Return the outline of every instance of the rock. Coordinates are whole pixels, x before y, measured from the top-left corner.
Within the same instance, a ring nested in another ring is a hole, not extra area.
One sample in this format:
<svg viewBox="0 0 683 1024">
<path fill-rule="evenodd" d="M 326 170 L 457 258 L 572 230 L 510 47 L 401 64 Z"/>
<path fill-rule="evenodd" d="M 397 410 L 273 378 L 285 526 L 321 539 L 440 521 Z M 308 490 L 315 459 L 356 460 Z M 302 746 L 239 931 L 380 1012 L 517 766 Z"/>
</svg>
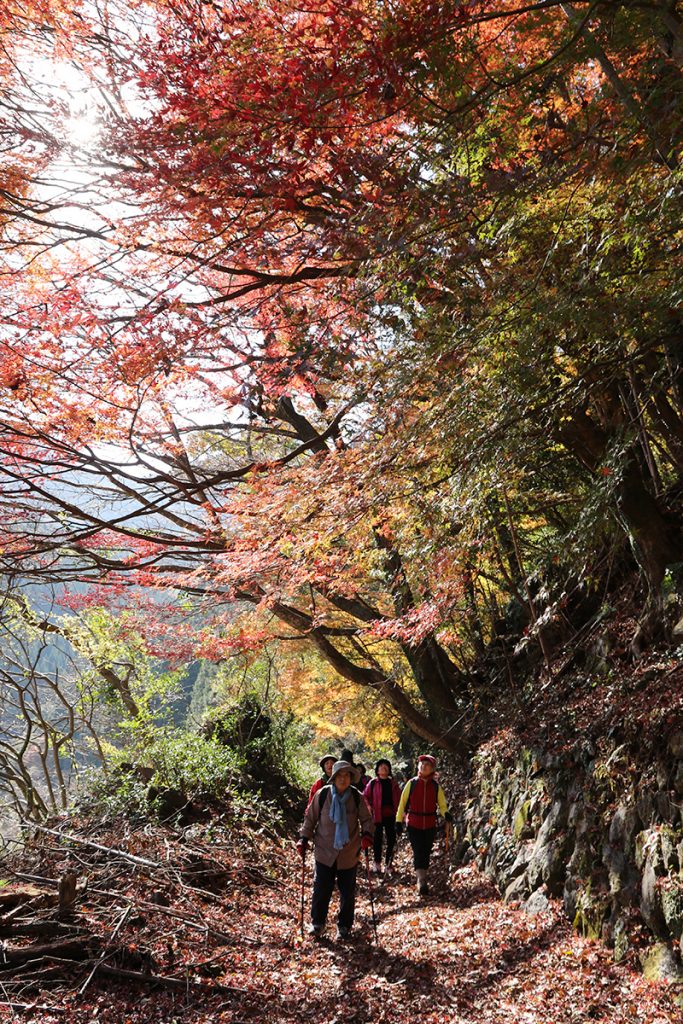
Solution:
<svg viewBox="0 0 683 1024">
<path fill-rule="evenodd" d="M 551 894 L 560 894 L 562 890 L 567 873 L 568 843 L 569 838 L 566 834 L 557 838 L 542 843 L 536 842 L 526 873 L 530 888 L 536 888 L 543 882 Z"/>
<path fill-rule="evenodd" d="M 683 760 L 683 730 L 676 730 L 670 737 L 668 743 L 668 748 L 674 759 Z"/>
<path fill-rule="evenodd" d="M 538 887 L 544 882 L 551 894 L 560 894 L 566 877 L 566 862 L 570 853 L 571 836 L 563 831 L 567 821 L 568 807 L 567 801 L 559 800 L 553 803 L 540 828 L 527 869 L 527 877 L 531 890 Z"/>
<path fill-rule="evenodd" d="M 657 884 L 657 876 L 651 859 L 647 858 L 643 872 L 641 886 L 640 910 L 643 918 L 653 934 L 659 937 L 664 937 L 668 934 L 660 900 L 660 894 Z"/>
<path fill-rule="evenodd" d="M 666 822 L 670 821 L 672 817 L 673 808 L 667 792 L 664 790 L 659 790 L 656 795 L 655 800 L 655 804 L 658 815 L 661 821 Z"/>
<path fill-rule="evenodd" d="M 638 813 L 634 804 L 620 804 L 617 808 L 610 824 L 609 833 L 609 840 L 611 844 L 619 846 L 626 852 L 631 851 L 638 824 Z"/>
<path fill-rule="evenodd" d="M 671 873 L 678 870 L 678 860 L 677 851 L 675 843 L 675 834 L 671 829 L 663 828 L 660 833 L 661 862 L 666 873 Z"/>
<path fill-rule="evenodd" d="M 533 853 L 533 848 L 529 845 L 524 845 L 518 849 L 516 857 L 514 861 L 507 872 L 507 878 L 514 879 L 525 873 Z"/>
<path fill-rule="evenodd" d="M 602 851 L 602 857 L 603 863 L 608 871 L 608 876 L 610 892 L 615 893 L 621 890 L 623 886 L 623 879 L 626 874 L 627 866 L 626 856 L 622 848 L 611 843 L 604 843 Z"/>
<path fill-rule="evenodd" d="M 525 799 L 515 814 L 512 827 L 514 836 L 517 841 L 533 837 L 533 829 L 530 824 L 530 799 Z"/>
<path fill-rule="evenodd" d="M 568 811 L 567 822 L 569 828 L 573 828 L 577 826 L 579 822 L 584 816 L 585 812 L 585 808 L 583 800 L 577 798 L 576 800 L 570 803 Z"/>
<path fill-rule="evenodd" d="M 651 792 L 647 790 L 644 790 L 638 794 L 636 801 L 636 808 L 641 822 L 645 829 L 649 828 L 652 822 L 654 811 L 654 801 Z"/>
<path fill-rule="evenodd" d="M 516 849 L 512 837 L 499 829 L 492 837 L 486 861 L 486 871 L 493 876 L 499 884 L 503 884 L 507 876 L 507 868 L 515 861 Z"/>
<path fill-rule="evenodd" d="M 658 788 L 662 790 L 667 787 L 670 771 L 669 764 L 660 760 L 657 762 L 656 769 L 656 780 Z"/>
<path fill-rule="evenodd" d="M 613 933 L 614 962 L 619 963 L 628 955 L 630 944 L 627 922 L 623 917 L 619 917 L 614 924 Z"/>
<path fill-rule="evenodd" d="M 586 888 L 576 894 L 576 911 L 573 921 L 573 926 L 584 938 L 597 939 L 601 938 L 603 934 L 603 927 L 608 914 L 608 903 L 604 896 L 591 894 Z"/>
<path fill-rule="evenodd" d="M 664 981 L 670 984 L 683 984 L 683 971 L 680 958 L 675 950 L 665 943 L 661 942 L 650 947 L 640 956 L 644 977 L 648 980 Z"/>
<path fill-rule="evenodd" d="M 510 883 L 505 890 L 504 897 L 505 902 L 509 902 L 523 899 L 528 894 L 528 887 L 525 876 L 521 874 Z"/>
<path fill-rule="evenodd" d="M 575 918 L 578 908 L 579 892 L 579 885 L 576 877 L 568 876 L 563 891 L 563 904 L 566 915 L 572 922 Z"/>
<path fill-rule="evenodd" d="M 523 908 L 529 915 L 534 916 L 549 909 L 549 899 L 540 891 L 534 891 L 523 904 Z"/>
<path fill-rule="evenodd" d="M 683 882 L 674 878 L 666 880 L 660 891 L 660 899 L 663 916 L 669 935 L 676 939 L 683 937 Z"/>
<path fill-rule="evenodd" d="M 536 819 L 541 816 L 544 804 L 543 795 L 541 792 L 537 792 L 532 795 L 530 802 L 529 813 L 530 819 Z"/>
<path fill-rule="evenodd" d="M 683 641 L 683 618 L 682 616 L 674 626 L 671 634 L 672 642 L 679 643 Z"/>
<path fill-rule="evenodd" d="M 648 830 L 641 832 L 636 836 L 634 858 L 636 866 L 640 869 L 644 868 L 645 861 L 648 854 L 651 841 L 651 837 L 652 833 Z"/>
</svg>

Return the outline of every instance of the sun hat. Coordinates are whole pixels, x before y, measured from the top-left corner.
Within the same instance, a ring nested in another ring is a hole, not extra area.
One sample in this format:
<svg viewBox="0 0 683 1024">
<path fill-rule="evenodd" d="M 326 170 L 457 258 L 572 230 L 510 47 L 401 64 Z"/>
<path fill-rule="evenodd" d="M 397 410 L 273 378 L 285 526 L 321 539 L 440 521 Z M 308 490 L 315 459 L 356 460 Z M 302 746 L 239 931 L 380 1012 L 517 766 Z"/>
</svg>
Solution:
<svg viewBox="0 0 683 1024">
<path fill-rule="evenodd" d="M 348 771 L 351 774 L 351 783 L 357 783 L 360 777 L 359 769 L 356 766 L 345 760 L 342 760 L 335 762 L 329 780 L 330 785 L 334 783 L 334 780 L 337 774 L 344 771 Z"/>
<path fill-rule="evenodd" d="M 329 760 L 336 762 L 336 755 L 328 753 L 321 757 L 318 763 L 320 767 L 324 772 L 324 767 L 325 763 Z"/>
<path fill-rule="evenodd" d="M 435 770 L 437 762 L 436 758 L 431 755 L 425 754 L 420 754 L 417 759 L 417 763 L 424 762 L 429 763 Z"/>
</svg>

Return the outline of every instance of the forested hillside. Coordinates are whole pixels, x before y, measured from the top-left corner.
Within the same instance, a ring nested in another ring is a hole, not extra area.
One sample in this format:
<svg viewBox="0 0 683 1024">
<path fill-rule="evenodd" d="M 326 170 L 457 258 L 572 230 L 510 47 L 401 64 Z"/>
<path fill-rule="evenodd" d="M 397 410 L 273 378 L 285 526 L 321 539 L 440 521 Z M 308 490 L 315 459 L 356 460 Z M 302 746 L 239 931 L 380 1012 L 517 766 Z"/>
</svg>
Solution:
<svg viewBox="0 0 683 1024">
<path fill-rule="evenodd" d="M 260 795 L 291 839 L 320 755 L 347 745 L 369 764 L 388 756 L 408 774 L 420 749 L 438 755 L 457 810 L 450 861 L 470 863 L 492 876 L 507 901 L 556 900 L 587 940 L 604 940 L 630 971 L 658 948 L 652 975 L 682 986 L 683 900 L 683 328 L 680 305 L 683 19 L 675 0 L 310 0 L 104 0 L 12 0 L 0 10 L 0 271 L 2 286 L 0 337 L 0 818 L 20 843 L 39 843 L 32 829 L 78 808 L 78 829 L 140 829 L 209 823 Z M 30 875 L 57 880 L 60 860 Z"/>
</svg>

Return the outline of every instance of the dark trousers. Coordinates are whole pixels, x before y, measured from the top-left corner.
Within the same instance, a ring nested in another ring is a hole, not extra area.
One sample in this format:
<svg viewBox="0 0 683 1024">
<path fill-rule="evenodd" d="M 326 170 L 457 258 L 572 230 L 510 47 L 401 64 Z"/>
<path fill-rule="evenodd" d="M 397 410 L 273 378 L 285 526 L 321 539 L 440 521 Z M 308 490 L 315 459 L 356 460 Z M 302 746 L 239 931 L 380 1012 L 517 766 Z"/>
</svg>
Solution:
<svg viewBox="0 0 683 1024">
<path fill-rule="evenodd" d="M 430 857 L 436 834 L 436 828 L 419 829 L 408 825 L 407 832 L 413 853 L 413 861 L 415 869 L 427 869 L 429 866 Z"/>
<path fill-rule="evenodd" d="M 396 841 L 395 821 L 393 817 L 391 818 L 386 818 L 380 823 L 376 823 L 375 827 L 373 843 L 374 859 L 376 863 L 381 863 L 382 856 L 383 834 L 386 833 L 387 844 L 386 849 L 386 862 L 388 865 L 391 861 Z"/>
<path fill-rule="evenodd" d="M 311 905 L 311 920 L 313 925 L 322 927 L 326 921 L 330 902 L 336 881 L 340 896 L 340 904 L 337 922 L 340 927 L 350 929 L 353 923 L 355 907 L 356 866 L 348 869 L 339 869 L 336 864 L 328 866 L 316 861 L 312 900 Z"/>
</svg>

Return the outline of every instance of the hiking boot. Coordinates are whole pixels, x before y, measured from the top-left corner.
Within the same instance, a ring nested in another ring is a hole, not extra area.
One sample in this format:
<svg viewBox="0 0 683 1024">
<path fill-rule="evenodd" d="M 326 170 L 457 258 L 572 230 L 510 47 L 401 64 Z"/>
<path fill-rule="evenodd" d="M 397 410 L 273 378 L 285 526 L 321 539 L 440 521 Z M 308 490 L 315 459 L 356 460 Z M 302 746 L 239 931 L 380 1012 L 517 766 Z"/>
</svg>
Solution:
<svg viewBox="0 0 683 1024">
<path fill-rule="evenodd" d="M 314 938 L 319 938 L 322 936 L 324 929 L 324 925 L 309 924 L 307 931 L 308 935 Z"/>
<path fill-rule="evenodd" d="M 428 894 L 429 890 L 427 882 L 427 873 L 426 869 L 416 869 L 417 885 L 417 893 L 422 896 Z"/>
<path fill-rule="evenodd" d="M 427 883 L 423 881 L 418 887 L 418 894 L 421 896 L 425 896 L 429 894 L 429 887 Z"/>
<path fill-rule="evenodd" d="M 336 935 L 336 940 L 344 940 L 348 937 L 349 933 L 349 928 L 342 926 L 337 926 Z"/>
<path fill-rule="evenodd" d="M 384 877 L 386 881 L 392 878 L 393 872 L 392 866 L 390 864 L 386 864 L 384 870 Z"/>
</svg>

